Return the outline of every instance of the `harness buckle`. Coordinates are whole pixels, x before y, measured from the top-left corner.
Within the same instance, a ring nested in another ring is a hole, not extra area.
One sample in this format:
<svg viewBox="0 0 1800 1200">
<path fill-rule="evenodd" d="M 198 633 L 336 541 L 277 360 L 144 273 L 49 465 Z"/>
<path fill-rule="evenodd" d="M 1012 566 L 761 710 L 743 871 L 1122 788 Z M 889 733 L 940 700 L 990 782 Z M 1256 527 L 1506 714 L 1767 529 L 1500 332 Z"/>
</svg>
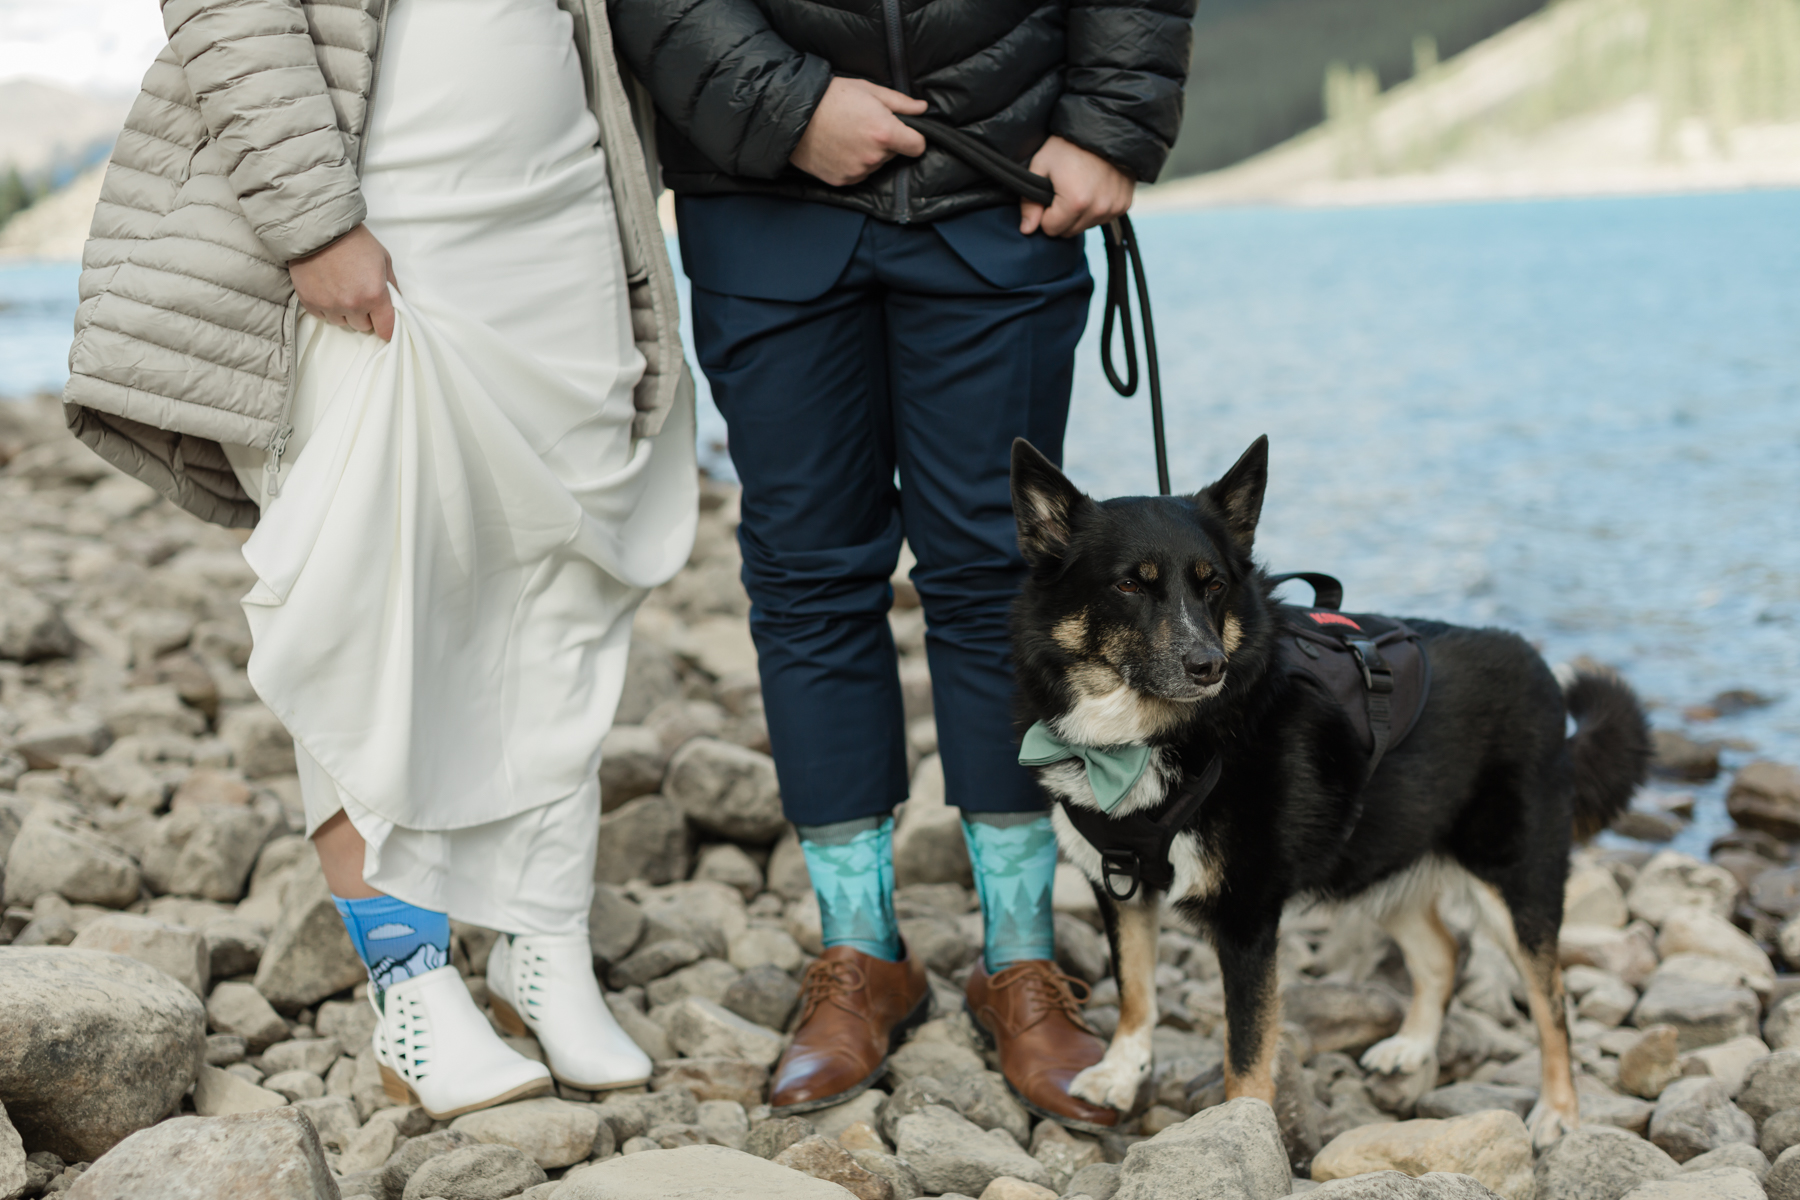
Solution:
<svg viewBox="0 0 1800 1200">
<path fill-rule="evenodd" d="M 1372 640 L 1356 638 L 1345 638 L 1344 642 L 1356 660 L 1361 671 L 1366 688 L 1373 693 L 1385 695 L 1394 691 L 1394 676 Z"/>
<path fill-rule="evenodd" d="M 1108 847 L 1100 852 L 1102 880 L 1108 894 L 1117 902 L 1126 902 L 1136 895 L 1140 887 L 1142 870 L 1138 854 L 1134 851 Z M 1123 876 L 1130 886 L 1123 893 L 1116 889 L 1114 883 L 1115 876 Z"/>
</svg>

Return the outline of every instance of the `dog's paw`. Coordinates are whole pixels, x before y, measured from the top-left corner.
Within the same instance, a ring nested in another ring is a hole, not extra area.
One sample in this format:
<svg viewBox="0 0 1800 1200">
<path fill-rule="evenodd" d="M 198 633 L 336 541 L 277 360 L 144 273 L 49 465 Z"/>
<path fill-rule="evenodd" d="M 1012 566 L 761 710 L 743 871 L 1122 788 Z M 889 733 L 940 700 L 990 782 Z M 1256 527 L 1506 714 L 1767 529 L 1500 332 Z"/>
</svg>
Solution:
<svg viewBox="0 0 1800 1200">
<path fill-rule="evenodd" d="M 1149 1076 L 1151 1065 L 1147 1059 L 1115 1057 L 1109 1052 L 1101 1062 L 1084 1070 L 1073 1079 L 1070 1088 L 1071 1094 L 1092 1104 L 1114 1109 L 1122 1114 L 1130 1112 L 1135 1105 L 1141 1085 Z"/>
<path fill-rule="evenodd" d="M 1579 1117 L 1566 1114 L 1540 1100 L 1532 1109 L 1526 1120 L 1526 1125 L 1535 1151 L 1541 1153 L 1559 1141 L 1563 1135 L 1579 1128 Z"/>
<path fill-rule="evenodd" d="M 1418 1070 L 1435 1052 L 1435 1042 L 1418 1037 L 1394 1036 L 1377 1043 L 1364 1053 L 1360 1062 L 1365 1070 L 1382 1074 L 1410 1074 Z"/>
</svg>

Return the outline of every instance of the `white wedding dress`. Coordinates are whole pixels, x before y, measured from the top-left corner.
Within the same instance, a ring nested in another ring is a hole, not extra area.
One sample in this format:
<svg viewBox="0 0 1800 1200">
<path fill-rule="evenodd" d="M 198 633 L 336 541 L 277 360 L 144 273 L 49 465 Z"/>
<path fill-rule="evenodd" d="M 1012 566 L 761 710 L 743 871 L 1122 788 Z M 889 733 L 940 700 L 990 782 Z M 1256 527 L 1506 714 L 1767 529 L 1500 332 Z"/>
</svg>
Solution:
<svg viewBox="0 0 1800 1200">
<path fill-rule="evenodd" d="M 599 820 L 598 759 L 623 683 L 632 617 L 645 590 L 673 576 L 691 550 L 697 507 L 692 411 L 677 411 L 657 438 L 632 440 L 633 391 L 645 364 L 633 341 L 613 203 L 567 15 L 551 0 L 393 0 L 361 179 L 372 231 L 390 251 L 399 288 L 392 342 L 302 317 L 292 435 L 272 489 L 261 449 L 227 448 L 235 468 L 264 513 L 244 552 L 259 581 L 243 601 L 254 638 L 250 682 L 294 735 L 309 834 L 341 808 L 368 844 L 364 877 L 377 890 L 474 924 L 514 933 L 569 933 L 585 928 Z"/>
</svg>

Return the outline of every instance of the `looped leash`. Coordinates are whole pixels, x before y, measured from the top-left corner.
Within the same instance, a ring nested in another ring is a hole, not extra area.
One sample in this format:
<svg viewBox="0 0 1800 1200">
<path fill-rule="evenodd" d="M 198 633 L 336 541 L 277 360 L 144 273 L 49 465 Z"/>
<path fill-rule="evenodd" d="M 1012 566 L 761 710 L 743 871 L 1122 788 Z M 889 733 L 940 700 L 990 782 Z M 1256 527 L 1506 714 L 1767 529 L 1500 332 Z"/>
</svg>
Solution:
<svg viewBox="0 0 1800 1200">
<path fill-rule="evenodd" d="M 1139 382 L 1136 339 L 1130 308 L 1133 281 L 1142 326 L 1159 493 L 1171 495 L 1158 358 L 1147 280 L 1134 229 L 1128 216 L 1121 216 L 1102 227 L 1108 269 L 1101 337 L 1101 365 L 1108 382 L 1121 397 L 1135 396 Z M 983 141 L 952 126 L 930 118 L 898 114 L 898 119 L 940 148 L 1017 195 L 1047 207 L 1056 199 L 1052 180 L 1032 172 Z M 1113 362 L 1114 329 L 1118 331 L 1125 369 L 1122 379 Z"/>
</svg>

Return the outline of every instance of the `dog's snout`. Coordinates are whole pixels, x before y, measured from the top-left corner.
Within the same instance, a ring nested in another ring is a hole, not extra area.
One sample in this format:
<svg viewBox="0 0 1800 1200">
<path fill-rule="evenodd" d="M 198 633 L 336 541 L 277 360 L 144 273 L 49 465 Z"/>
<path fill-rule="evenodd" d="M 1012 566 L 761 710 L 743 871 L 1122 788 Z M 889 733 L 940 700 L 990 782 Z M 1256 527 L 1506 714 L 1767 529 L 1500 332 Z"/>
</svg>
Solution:
<svg viewBox="0 0 1800 1200">
<path fill-rule="evenodd" d="M 1187 676 L 1194 682 L 1202 686 L 1211 686 L 1216 684 L 1223 678 L 1226 667 L 1225 657 L 1217 651 L 1198 651 L 1187 656 L 1183 662 Z"/>
</svg>

